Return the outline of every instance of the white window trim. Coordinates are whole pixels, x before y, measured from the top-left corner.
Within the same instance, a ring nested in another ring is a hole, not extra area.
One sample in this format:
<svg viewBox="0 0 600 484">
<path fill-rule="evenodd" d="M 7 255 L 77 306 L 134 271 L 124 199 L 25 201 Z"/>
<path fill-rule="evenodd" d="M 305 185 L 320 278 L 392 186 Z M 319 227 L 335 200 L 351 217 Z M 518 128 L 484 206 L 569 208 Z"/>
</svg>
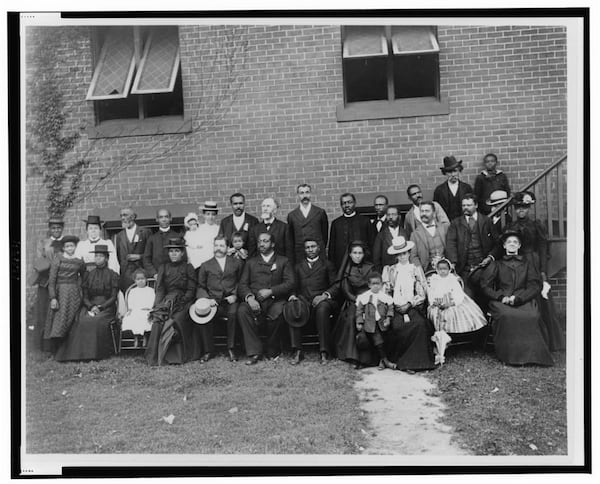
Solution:
<svg viewBox="0 0 600 484">
<path fill-rule="evenodd" d="M 141 80 L 148 54 L 152 43 L 154 39 L 154 33 L 151 32 L 144 48 L 144 52 L 138 68 L 134 82 L 131 91 L 132 94 L 143 94 L 164 93 L 173 92 L 180 64 L 180 52 L 179 41 L 176 52 L 175 61 L 173 65 L 169 87 L 162 89 L 148 89 L 142 90 L 137 88 Z"/>
<path fill-rule="evenodd" d="M 344 40 L 343 45 L 343 58 L 346 59 L 367 58 L 378 57 L 387 57 L 389 53 L 388 50 L 388 45 L 386 36 L 384 28 L 379 35 L 382 49 L 382 52 L 375 53 L 369 54 L 358 54 L 352 55 L 348 53 L 347 36 Z"/>
<path fill-rule="evenodd" d="M 400 56 L 415 55 L 424 54 L 439 53 L 439 45 L 433 31 L 429 28 L 429 35 L 433 48 L 425 50 L 405 51 L 401 51 L 393 34 L 392 35 L 392 52 L 394 56 Z"/>
</svg>

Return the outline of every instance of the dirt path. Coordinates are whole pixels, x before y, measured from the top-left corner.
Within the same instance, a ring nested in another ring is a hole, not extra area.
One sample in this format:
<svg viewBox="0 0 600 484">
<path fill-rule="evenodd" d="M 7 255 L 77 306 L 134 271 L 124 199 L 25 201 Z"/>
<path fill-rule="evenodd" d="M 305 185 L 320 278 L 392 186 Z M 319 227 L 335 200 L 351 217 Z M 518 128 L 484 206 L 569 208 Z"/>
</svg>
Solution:
<svg viewBox="0 0 600 484">
<path fill-rule="evenodd" d="M 356 383 L 355 387 L 359 394 L 362 408 L 370 420 L 373 429 L 369 433 L 369 443 L 363 454 L 430 455 L 465 455 L 468 453 L 450 441 L 451 428 L 439 422 L 445 407 L 439 398 L 427 394 L 436 387 L 424 377 L 417 374 L 411 375 L 403 372 L 390 370 L 380 371 L 375 368 L 360 370 L 363 378 Z"/>
</svg>

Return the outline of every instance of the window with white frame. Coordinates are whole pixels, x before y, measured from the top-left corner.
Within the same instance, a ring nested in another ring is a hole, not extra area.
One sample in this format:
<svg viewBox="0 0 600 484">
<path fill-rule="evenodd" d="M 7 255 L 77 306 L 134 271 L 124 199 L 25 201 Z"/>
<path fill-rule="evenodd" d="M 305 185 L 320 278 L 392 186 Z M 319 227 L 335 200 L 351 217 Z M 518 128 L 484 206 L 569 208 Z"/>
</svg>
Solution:
<svg viewBox="0 0 600 484">
<path fill-rule="evenodd" d="M 113 120 L 146 120 L 166 116 L 182 118 L 183 114 L 183 100 L 179 48 L 178 26 L 111 26 L 96 30 L 95 68 L 86 99 L 94 101 L 97 124 Z"/>
<path fill-rule="evenodd" d="M 447 105 L 442 101 L 440 93 L 439 64 L 439 47 L 435 26 L 366 26 L 342 26 L 342 49 L 344 92 L 344 105 L 338 109 L 338 119 L 342 121 L 350 120 L 437 114 L 447 114 Z"/>
</svg>

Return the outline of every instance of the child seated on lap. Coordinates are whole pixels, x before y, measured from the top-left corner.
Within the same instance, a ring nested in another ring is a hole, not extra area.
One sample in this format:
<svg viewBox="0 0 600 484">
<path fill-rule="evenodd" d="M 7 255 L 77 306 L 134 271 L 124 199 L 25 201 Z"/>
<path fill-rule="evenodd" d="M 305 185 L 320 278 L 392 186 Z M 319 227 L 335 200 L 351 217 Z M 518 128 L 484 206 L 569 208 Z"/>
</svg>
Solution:
<svg viewBox="0 0 600 484">
<path fill-rule="evenodd" d="M 136 286 L 130 290 L 127 299 L 127 306 L 128 310 L 124 317 L 123 321 L 122 330 L 131 330 L 135 337 L 135 347 L 145 345 L 147 337 L 147 333 L 151 331 L 151 324 L 148 320 L 148 316 L 154 302 L 155 296 L 154 288 L 147 286 L 147 279 L 145 273 L 141 268 L 134 272 L 133 276 Z"/>
<path fill-rule="evenodd" d="M 248 257 L 248 253 L 246 249 L 244 249 L 244 236 L 242 232 L 237 231 L 232 234 L 231 241 L 232 247 L 229 254 L 238 259 L 244 262 Z"/>
</svg>

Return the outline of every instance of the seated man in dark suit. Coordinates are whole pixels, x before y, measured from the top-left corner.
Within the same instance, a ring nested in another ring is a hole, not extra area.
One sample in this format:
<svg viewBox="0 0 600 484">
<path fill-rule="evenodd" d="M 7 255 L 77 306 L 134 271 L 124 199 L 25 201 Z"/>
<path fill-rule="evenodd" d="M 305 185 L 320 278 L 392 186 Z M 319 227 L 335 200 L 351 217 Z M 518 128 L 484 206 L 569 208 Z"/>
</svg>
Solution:
<svg viewBox="0 0 600 484">
<path fill-rule="evenodd" d="M 260 336 L 260 327 L 266 323 L 267 328 L 267 355 L 273 358 L 277 357 L 281 350 L 280 328 L 283 320 L 282 313 L 284 304 L 295 286 L 294 271 L 291 262 L 285 257 L 275 253 L 275 245 L 272 234 L 268 232 L 258 234 L 258 255 L 248 260 L 244 267 L 238 289 L 238 295 L 241 300 L 238 310 L 238 319 L 243 333 L 246 352 L 249 358 L 246 364 L 251 365 L 256 364 L 262 357 L 264 352 Z"/>
<path fill-rule="evenodd" d="M 314 319 L 319 337 L 320 358 L 321 364 L 326 364 L 330 353 L 331 337 L 332 315 L 337 311 L 338 307 L 336 300 L 339 290 L 339 286 L 336 280 L 336 273 L 332 262 L 321 256 L 321 242 L 308 238 L 304 241 L 305 259 L 295 265 L 296 289 L 290 300 L 299 299 L 310 308 L 310 317 Z M 301 328 L 290 327 L 290 337 L 292 346 L 296 351 L 292 364 L 298 364 L 302 358 L 301 345 Z"/>
<path fill-rule="evenodd" d="M 230 361 L 237 361 L 234 351 L 238 304 L 237 299 L 238 282 L 240 279 L 244 263 L 231 256 L 226 256 L 228 243 L 226 238 L 217 236 L 214 241 L 214 257 L 202 263 L 198 270 L 198 282 L 196 294 L 196 298 L 205 298 L 210 299 L 212 304 L 217 306 L 216 318 L 227 318 L 227 345 Z M 215 324 L 211 321 L 200 326 L 202 339 L 205 345 L 204 354 L 200 361 L 207 361 L 214 352 L 213 337 Z"/>
</svg>

